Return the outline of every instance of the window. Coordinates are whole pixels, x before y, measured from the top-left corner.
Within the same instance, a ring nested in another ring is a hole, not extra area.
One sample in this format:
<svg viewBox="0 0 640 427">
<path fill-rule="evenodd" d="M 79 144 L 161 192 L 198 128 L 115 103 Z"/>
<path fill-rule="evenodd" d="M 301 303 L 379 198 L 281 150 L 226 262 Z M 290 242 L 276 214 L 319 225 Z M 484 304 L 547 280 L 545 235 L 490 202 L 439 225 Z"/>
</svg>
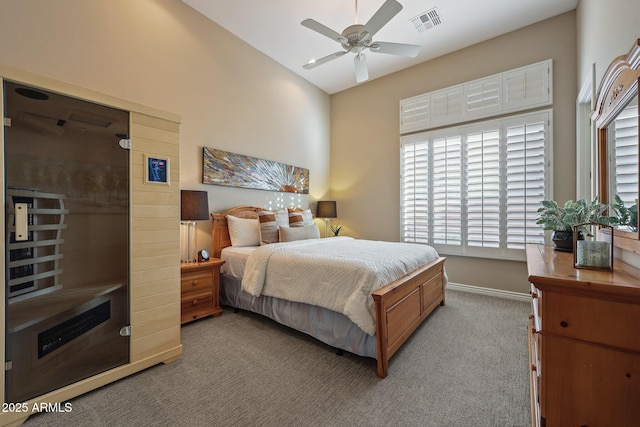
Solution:
<svg viewBox="0 0 640 427">
<path fill-rule="evenodd" d="M 548 157 L 551 150 L 551 110 L 401 137 L 401 237 L 403 241 L 430 244 L 443 253 L 496 258 L 524 259 L 524 248 L 526 243 L 544 243 L 544 230 L 536 222 L 541 201 L 548 198 Z"/>
</svg>

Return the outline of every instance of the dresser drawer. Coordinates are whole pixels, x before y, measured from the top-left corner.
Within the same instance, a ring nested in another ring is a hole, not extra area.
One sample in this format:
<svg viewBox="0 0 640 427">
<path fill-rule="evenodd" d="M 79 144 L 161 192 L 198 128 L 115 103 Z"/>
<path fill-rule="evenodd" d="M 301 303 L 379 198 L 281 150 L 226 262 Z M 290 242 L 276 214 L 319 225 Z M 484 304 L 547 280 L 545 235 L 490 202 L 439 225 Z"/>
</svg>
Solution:
<svg viewBox="0 0 640 427">
<path fill-rule="evenodd" d="M 532 284 L 530 284 L 530 292 L 532 299 L 532 309 L 534 325 L 534 331 L 538 331 L 538 332 L 542 330 L 542 319 L 541 315 L 542 311 L 542 291 L 538 289 Z"/>
<path fill-rule="evenodd" d="M 540 370 L 541 366 L 539 358 L 538 342 L 539 334 L 535 333 L 534 330 L 533 318 L 531 317 L 528 330 L 529 346 L 530 378 L 530 392 L 532 421 L 532 425 L 539 426 L 541 414 L 540 407 Z"/>
<path fill-rule="evenodd" d="M 545 292 L 545 311 L 542 315 L 545 320 L 543 330 L 548 333 L 595 343 L 608 345 L 640 353 L 640 338 L 637 329 L 631 325 L 640 325 L 640 305 L 552 292 Z"/>
<path fill-rule="evenodd" d="M 211 290 L 212 286 L 212 276 L 210 272 L 203 271 L 205 272 L 191 272 L 187 274 L 183 274 L 181 280 L 181 290 L 182 294 L 187 293 L 199 292 L 207 289 Z"/>
</svg>

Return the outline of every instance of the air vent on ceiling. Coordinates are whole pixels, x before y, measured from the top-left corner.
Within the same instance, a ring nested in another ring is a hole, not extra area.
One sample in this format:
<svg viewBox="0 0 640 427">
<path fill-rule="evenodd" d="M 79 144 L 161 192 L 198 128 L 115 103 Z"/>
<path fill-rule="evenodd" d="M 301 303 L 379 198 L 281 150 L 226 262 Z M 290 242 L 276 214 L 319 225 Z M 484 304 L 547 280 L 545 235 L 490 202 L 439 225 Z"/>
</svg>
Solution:
<svg viewBox="0 0 640 427">
<path fill-rule="evenodd" d="M 418 31 L 418 32 L 422 32 L 426 30 L 430 29 L 442 23 L 441 17 L 436 7 L 415 17 L 410 20 L 414 25 Z"/>
</svg>

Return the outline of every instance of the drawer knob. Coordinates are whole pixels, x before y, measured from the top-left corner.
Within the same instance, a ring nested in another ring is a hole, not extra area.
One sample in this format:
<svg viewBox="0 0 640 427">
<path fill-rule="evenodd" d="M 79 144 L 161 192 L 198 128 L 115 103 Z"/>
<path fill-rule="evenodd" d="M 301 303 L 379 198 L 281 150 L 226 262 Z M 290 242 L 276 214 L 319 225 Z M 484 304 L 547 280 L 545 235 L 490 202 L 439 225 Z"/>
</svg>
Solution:
<svg viewBox="0 0 640 427">
<path fill-rule="evenodd" d="M 537 368 L 536 365 L 532 364 L 531 366 L 531 370 L 535 372 L 536 370 L 537 372 Z"/>
<path fill-rule="evenodd" d="M 195 299 L 192 301 L 192 305 L 195 305 L 199 302 L 197 301 L 199 300 Z"/>
<path fill-rule="evenodd" d="M 535 292 L 531 291 L 530 294 L 531 292 L 531 297 L 533 298 L 537 298 L 538 296 L 537 292 Z"/>
<path fill-rule="evenodd" d="M 560 324 L 560 326 L 564 328 L 568 327 L 568 323 L 565 321 L 561 321 Z"/>
<path fill-rule="evenodd" d="M 198 280 L 196 279 L 192 281 L 192 286 L 196 286 L 198 284 Z"/>
</svg>

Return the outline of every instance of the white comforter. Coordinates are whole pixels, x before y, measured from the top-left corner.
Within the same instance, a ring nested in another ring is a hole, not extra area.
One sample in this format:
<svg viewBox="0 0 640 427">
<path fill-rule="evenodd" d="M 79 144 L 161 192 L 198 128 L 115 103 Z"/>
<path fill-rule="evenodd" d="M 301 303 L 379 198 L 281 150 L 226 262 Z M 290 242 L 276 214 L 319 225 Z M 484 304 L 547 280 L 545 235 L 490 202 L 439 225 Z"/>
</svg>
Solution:
<svg viewBox="0 0 640 427">
<path fill-rule="evenodd" d="M 432 247 L 416 244 L 361 240 L 341 236 L 329 238 L 270 244 L 259 247 L 248 258 L 242 282 L 243 289 L 254 296 L 265 295 L 324 307 L 346 315 L 365 332 L 371 335 L 375 335 L 375 313 L 372 292 L 411 272 L 439 256 Z"/>
</svg>

